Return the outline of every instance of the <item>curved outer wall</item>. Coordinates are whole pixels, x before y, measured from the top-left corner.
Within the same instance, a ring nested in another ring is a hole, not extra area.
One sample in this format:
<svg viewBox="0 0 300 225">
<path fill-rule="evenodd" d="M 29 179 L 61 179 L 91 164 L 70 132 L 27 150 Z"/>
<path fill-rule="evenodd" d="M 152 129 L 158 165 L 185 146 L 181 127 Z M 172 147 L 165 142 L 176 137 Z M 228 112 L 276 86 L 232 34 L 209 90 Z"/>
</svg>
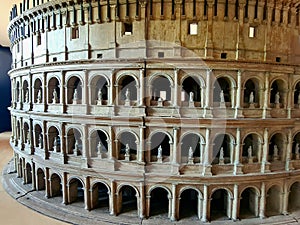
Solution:
<svg viewBox="0 0 300 225">
<path fill-rule="evenodd" d="M 12 131 L 11 144 L 15 153 L 15 168 L 18 176 L 23 178 L 25 183 L 32 183 L 33 189 L 40 190 L 44 189 L 47 197 L 61 196 L 63 204 L 70 204 L 78 199 L 78 187 L 82 188 L 84 207 L 89 210 L 99 207 L 99 189 L 108 191 L 107 206 L 111 215 L 121 214 L 128 198 L 134 199 L 138 217 L 150 217 L 159 193 L 166 200 L 167 217 L 173 220 L 180 219 L 184 200 L 197 200 L 194 207 L 197 217 L 203 221 L 212 220 L 215 211 L 226 212 L 224 215 L 234 220 L 246 217 L 242 212 L 250 204 L 253 216 L 262 218 L 278 214 L 285 214 L 299 208 L 300 163 L 299 158 L 300 126 L 298 118 L 300 114 L 300 71 L 298 66 L 299 58 L 299 5 L 292 1 L 273 2 L 255 1 L 196 1 L 139 1 L 51 1 L 41 4 L 25 1 L 20 7 L 14 7 L 11 12 L 11 21 L 8 29 L 13 57 L 12 68 L 10 75 L 12 86 Z"/>
</svg>

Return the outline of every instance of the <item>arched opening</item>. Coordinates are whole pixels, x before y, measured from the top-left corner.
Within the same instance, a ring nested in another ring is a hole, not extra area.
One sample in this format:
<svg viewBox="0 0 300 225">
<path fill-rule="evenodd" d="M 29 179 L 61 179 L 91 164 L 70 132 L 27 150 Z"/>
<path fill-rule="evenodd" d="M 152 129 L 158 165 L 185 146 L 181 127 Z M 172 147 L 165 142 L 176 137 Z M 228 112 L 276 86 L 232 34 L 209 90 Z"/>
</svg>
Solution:
<svg viewBox="0 0 300 225">
<path fill-rule="evenodd" d="M 157 187 L 151 191 L 150 206 L 150 216 L 160 215 L 164 217 L 168 217 L 169 200 L 168 191 L 163 188 L 159 187 Z"/>
<path fill-rule="evenodd" d="M 259 201 L 259 195 L 255 189 L 253 188 L 247 188 L 242 192 L 240 202 L 240 212 L 239 214 L 241 219 L 251 218 L 258 217 L 259 213 L 258 209 Z"/>
<path fill-rule="evenodd" d="M 298 82 L 295 87 L 294 94 L 294 108 L 300 108 L 300 82 Z"/>
<path fill-rule="evenodd" d="M 219 189 L 215 191 L 214 191 L 211 198 L 210 215 L 211 221 L 216 220 L 226 220 L 231 218 L 231 201 L 229 193 L 224 189 Z"/>
<path fill-rule="evenodd" d="M 95 86 L 94 91 L 92 94 L 92 104 L 99 105 L 107 105 L 108 103 L 108 83 L 106 78 L 102 76 L 97 76 L 92 82 L 92 86 L 95 82 L 96 84 L 96 88 Z"/>
<path fill-rule="evenodd" d="M 200 211 L 201 203 L 199 200 L 200 197 L 197 191 L 193 189 L 187 189 L 183 191 L 180 196 L 180 210 L 179 208 L 180 215 L 180 219 L 187 218 L 200 219 L 201 212 Z"/>
<path fill-rule="evenodd" d="M 17 135 L 17 140 L 20 141 L 21 141 L 21 124 L 19 120 L 17 122 L 17 133 L 16 137 Z"/>
<path fill-rule="evenodd" d="M 37 189 L 40 190 L 45 190 L 45 176 L 44 172 L 40 167 L 37 171 Z"/>
<path fill-rule="evenodd" d="M 67 136 L 67 154 L 78 156 L 81 156 L 82 154 L 82 139 L 81 134 L 78 129 L 74 128 L 72 128 L 68 131 Z"/>
<path fill-rule="evenodd" d="M 277 133 L 272 136 L 270 140 L 269 149 L 268 160 L 273 162 L 278 161 L 280 161 L 284 159 L 284 157 L 283 153 L 286 146 L 285 147 L 284 139 L 283 135 L 281 133 Z"/>
<path fill-rule="evenodd" d="M 291 158 L 294 160 L 296 160 L 300 159 L 300 132 L 296 134 L 293 139 L 292 148 L 292 154 Z"/>
<path fill-rule="evenodd" d="M 120 189 L 119 195 L 120 199 L 119 198 L 120 207 L 121 207 L 119 211 L 121 213 L 126 213 L 130 212 L 137 211 L 137 194 L 134 188 L 130 186 L 126 185 Z"/>
<path fill-rule="evenodd" d="M 50 178 L 50 183 L 51 189 L 50 187 L 51 192 L 50 195 L 51 197 L 55 197 L 62 196 L 63 190 L 62 192 L 62 187 L 61 180 L 60 176 L 56 174 L 52 174 Z"/>
<path fill-rule="evenodd" d="M 74 178 L 70 180 L 68 184 L 68 197 L 69 203 L 79 203 L 79 204 L 81 207 L 83 202 L 84 204 L 84 191 L 82 182 L 78 179 Z"/>
<path fill-rule="evenodd" d="M 274 185 L 268 190 L 266 198 L 266 216 L 273 216 L 278 215 L 282 212 L 280 212 L 281 208 L 281 191 L 279 186 Z"/>
<path fill-rule="evenodd" d="M 221 107 L 224 103 L 224 106 L 228 107 L 231 106 L 231 87 L 230 82 L 228 79 L 228 78 L 221 77 L 217 79 L 214 84 L 214 89 L 213 98 L 214 106 L 219 106 Z"/>
<path fill-rule="evenodd" d="M 67 104 L 81 104 L 82 98 L 82 83 L 80 79 L 78 77 L 74 76 L 68 80 L 67 87 Z"/>
<path fill-rule="evenodd" d="M 58 129 L 55 127 L 53 126 L 49 128 L 48 133 L 48 139 L 49 151 L 60 152 L 60 146 L 61 148 L 60 142 L 60 138 Z"/>
<path fill-rule="evenodd" d="M 292 212 L 300 209 L 300 182 L 294 182 L 290 189 L 288 204 L 288 208 L 289 212 Z"/>
<path fill-rule="evenodd" d="M 162 105 L 170 105 L 171 97 L 171 86 L 170 82 L 167 77 L 163 76 L 158 76 L 153 80 L 152 85 L 152 104 L 150 105 L 156 105 L 157 103 L 157 101 L 162 102 Z"/>
<path fill-rule="evenodd" d="M 60 86 L 59 82 L 57 78 L 54 77 L 50 79 L 48 83 L 48 103 L 60 103 Z"/>
<path fill-rule="evenodd" d="M 32 182 L 32 168 L 30 164 L 28 162 L 26 165 L 26 178 L 25 183 L 27 184 L 31 184 Z"/>
<path fill-rule="evenodd" d="M 118 159 L 121 160 L 127 160 L 125 161 L 136 160 L 137 158 L 137 141 L 138 141 L 133 133 L 129 132 L 122 132 L 118 140 L 119 146 L 119 152 Z"/>
<path fill-rule="evenodd" d="M 119 80 L 119 104 L 121 105 L 128 104 L 130 105 L 132 101 L 137 101 L 137 85 L 136 81 L 132 76 L 128 75 L 126 75 Z"/>
<path fill-rule="evenodd" d="M 22 90 L 23 96 L 23 102 L 25 103 L 29 103 L 29 93 L 28 82 L 25 80 L 23 83 L 23 92 Z"/>
<path fill-rule="evenodd" d="M 243 146 L 242 157 L 242 163 L 253 163 L 258 162 L 260 161 L 261 147 L 261 142 L 259 136 L 256 134 L 248 134 L 244 140 Z"/>
<path fill-rule="evenodd" d="M 244 94 L 244 107 L 259 107 L 259 105 L 258 105 L 260 100 L 259 97 L 259 83 L 257 79 L 250 79 L 245 83 Z"/>
<path fill-rule="evenodd" d="M 212 164 L 228 164 L 232 163 L 232 148 L 233 148 L 231 139 L 229 135 L 225 134 L 220 134 L 216 136 L 216 137 L 213 144 L 213 157 Z"/>
<path fill-rule="evenodd" d="M 19 169 L 18 173 L 18 177 L 23 178 L 24 178 L 23 175 L 23 165 L 22 158 L 20 158 L 19 161 L 18 165 Z"/>
<path fill-rule="evenodd" d="M 274 81 L 271 86 L 270 101 L 270 107 L 275 108 L 283 107 L 284 106 L 286 102 L 285 103 L 286 91 L 287 89 L 285 84 L 284 81 L 278 79 Z"/>
<path fill-rule="evenodd" d="M 100 182 L 97 183 L 92 186 L 92 198 L 91 207 L 92 209 L 99 208 L 107 212 L 109 211 L 109 191 L 106 185 Z"/>
<path fill-rule="evenodd" d="M 108 138 L 106 134 L 102 131 L 101 130 L 97 130 L 93 132 L 90 137 L 91 149 L 91 157 L 108 158 Z"/>
<path fill-rule="evenodd" d="M 43 101 L 42 102 L 43 98 L 42 87 L 42 83 L 40 79 L 36 79 L 34 83 L 34 103 L 42 103 Z"/>
<path fill-rule="evenodd" d="M 16 97 L 15 95 L 16 99 L 16 102 L 20 102 L 20 84 L 18 81 L 16 85 L 15 93 Z"/>
<path fill-rule="evenodd" d="M 35 135 L 35 145 L 37 148 L 41 148 L 42 150 L 43 146 L 43 136 L 41 126 L 37 124 L 37 126 L 36 124 L 34 129 Z"/>
<path fill-rule="evenodd" d="M 201 139 L 199 135 L 197 134 L 188 134 L 182 138 L 181 145 L 181 162 L 184 163 L 200 163 L 201 153 L 202 144 L 203 144 Z"/>
<path fill-rule="evenodd" d="M 25 122 L 23 126 L 24 131 L 23 129 L 24 135 L 24 142 L 28 144 L 29 144 L 31 140 L 30 141 L 31 137 L 29 129 L 29 126 L 27 122 Z"/>
<path fill-rule="evenodd" d="M 156 132 L 151 138 L 151 162 L 169 162 L 170 160 L 170 141 L 169 137 L 166 133 L 160 132 Z"/>
<path fill-rule="evenodd" d="M 182 88 L 181 101 L 184 102 L 195 102 L 195 106 L 200 106 L 201 98 L 201 89 L 199 81 L 194 78 L 189 76 L 190 77 L 185 78 L 182 84 Z"/>
</svg>

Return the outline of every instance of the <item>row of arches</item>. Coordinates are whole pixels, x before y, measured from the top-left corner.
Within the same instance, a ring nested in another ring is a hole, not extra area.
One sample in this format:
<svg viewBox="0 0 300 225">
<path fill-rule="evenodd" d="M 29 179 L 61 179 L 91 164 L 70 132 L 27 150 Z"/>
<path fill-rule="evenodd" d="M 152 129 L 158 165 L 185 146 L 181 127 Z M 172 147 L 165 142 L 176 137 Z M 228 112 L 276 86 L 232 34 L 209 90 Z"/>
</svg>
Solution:
<svg viewBox="0 0 300 225">
<path fill-rule="evenodd" d="M 286 108 L 289 104 L 288 99 L 290 94 L 293 96 L 290 104 L 295 108 L 299 108 L 300 100 L 300 82 L 295 83 L 293 89 L 289 89 L 288 83 L 282 79 L 276 79 L 271 82 L 267 99 L 264 89 L 265 87 L 264 81 L 261 81 L 257 78 L 250 78 L 246 80 L 245 84 L 237 84 L 233 78 L 226 76 L 216 78 L 211 87 L 206 87 L 205 82 L 200 76 L 184 76 L 177 88 L 175 82 L 171 76 L 167 74 L 157 74 L 149 80 L 147 87 L 149 101 L 146 103 L 153 107 L 161 103 L 161 106 L 167 106 L 176 105 L 179 98 L 182 106 L 189 106 L 190 101 L 193 106 L 204 107 L 207 98 L 211 105 L 215 107 L 235 107 L 236 101 L 240 101 L 242 107 L 247 108 L 251 107 L 260 108 L 264 106 L 265 101 L 270 108 Z M 48 78 L 46 91 L 43 89 L 43 78 L 36 78 L 33 82 L 33 88 L 29 86 L 30 81 L 25 79 L 22 84 L 18 81 L 14 81 L 14 102 L 32 103 L 65 104 L 109 105 L 113 104 L 130 106 L 143 104 L 143 91 L 140 90 L 142 81 L 134 74 L 126 74 L 119 77 L 114 84 L 106 75 L 98 75 L 93 77 L 87 86 L 81 77 L 76 75 L 69 77 L 64 88 L 61 79 L 55 76 Z M 237 87 L 241 85 L 241 99 L 236 100 Z M 207 88 L 210 88 L 212 95 L 207 93 Z M 175 96 L 175 88 L 177 93 L 181 91 L 180 95 Z M 88 86 L 88 94 L 85 94 L 87 88 Z M 61 98 L 65 95 L 65 99 Z"/>
<path fill-rule="evenodd" d="M 20 144 L 21 149 L 32 148 L 36 151 L 43 150 L 47 152 L 55 152 L 69 155 L 105 159 L 112 159 L 113 158 L 124 161 L 140 161 L 164 163 L 168 163 L 175 162 L 183 164 L 194 164 L 205 163 L 205 158 L 208 158 L 210 164 L 232 164 L 238 161 L 244 164 L 257 163 L 264 161 L 274 162 L 281 161 L 298 160 L 300 151 L 300 132 L 274 132 L 269 135 L 266 141 L 264 135 L 269 130 L 265 129 L 264 134 L 253 132 L 248 133 L 241 137 L 240 134 L 233 134 L 230 132 L 218 133 L 206 140 L 207 130 L 200 132 L 186 131 L 180 134 L 178 141 L 174 142 L 174 138 L 177 134 L 175 130 L 160 130 L 150 131 L 146 137 L 139 137 L 139 130 L 133 129 L 125 129 L 115 132 L 107 127 L 100 128 L 94 128 L 89 131 L 87 137 L 81 126 L 77 126 L 67 125 L 63 127 L 59 125 L 49 124 L 46 131 L 41 123 L 32 123 L 28 121 L 21 122 L 17 120 L 16 128 L 13 132 L 16 145 Z M 88 138 L 88 142 L 82 141 Z M 235 151 L 239 151 L 238 156 Z M 240 133 L 239 129 L 235 132 Z"/>
<path fill-rule="evenodd" d="M 97 179 L 93 182 L 85 181 L 81 177 L 71 176 L 66 180 L 58 173 L 52 172 L 47 178 L 44 168 L 38 168 L 34 172 L 33 167 L 29 162 L 23 169 L 21 165 L 25 165 L 25 159 L 20 158 L 18 165 L 18 173 L 19 177 L 23 178 L 25 184 L 31 184 L 34 182 L 33 188 L 39 191 L 45 191 L 47 197 L 52 198 L 56 197 L 60 198 L 63 203 L 91 210 L 98 210 L 104 213 L 109 213 L 115 215 L 124 214 L 148 217 L 157 216 L 178 220 L 188 218 L 203 220 L 243 219 L 278 215 L 299 210 L 300 206 L 300 181 L 295 181 L 291 182 L 286 190 L 278 184 L 270 184 L 266 190 L 264 184 L 259 188 L 255 185 L 250 185 L 238 190 L 237 196 L 230 187 L 221 186 L 210 189 L 206 196 L 198 187 L 189 185 L 174 189 L 174 184 L 172 190 L 168 186 L 162 185 L 154 185 L 147 187 L 143 198 L 140 187 L 133 184 L 125 183 L 120 183 L 116 185 L 110 185 L 106 181 Z M 287 201 L 287 207 L 284 206 L 284 201 Z"/>
</svg>

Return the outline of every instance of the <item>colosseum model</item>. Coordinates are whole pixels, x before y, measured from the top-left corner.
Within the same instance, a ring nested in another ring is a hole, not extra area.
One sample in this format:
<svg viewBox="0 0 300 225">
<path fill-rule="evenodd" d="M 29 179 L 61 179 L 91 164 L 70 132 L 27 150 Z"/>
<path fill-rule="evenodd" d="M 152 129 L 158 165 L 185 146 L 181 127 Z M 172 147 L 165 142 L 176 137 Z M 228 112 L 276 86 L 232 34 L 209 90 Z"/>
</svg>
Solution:
<svg viewBox="0 0 300 225">
<path fill-rule="evenodd" d="M 71 207 L 73 203 L 89 212 L 103 207 L 103 212 L 114 216 L 131 213 L 135 218 L 149 218 L 157 216 L 174 221 L 189 217 L 205 222 L 227 218 L 234 220 L 257 217 L 262 218 L 295 212 L 300 206 L 300 84 L 299 1 L 291 0 L 132 0 L 26 0 L 13 8 L 8 29 L 13 57 L 12 69 L 9 73 L 12 84 L 12 130 L 11 145 L 14 150 L 14 168 L 19 178 L 26 184 L 32 184 L 32 191 L 44 190 L 45 198 L 54 198 Z"/>
</svg>

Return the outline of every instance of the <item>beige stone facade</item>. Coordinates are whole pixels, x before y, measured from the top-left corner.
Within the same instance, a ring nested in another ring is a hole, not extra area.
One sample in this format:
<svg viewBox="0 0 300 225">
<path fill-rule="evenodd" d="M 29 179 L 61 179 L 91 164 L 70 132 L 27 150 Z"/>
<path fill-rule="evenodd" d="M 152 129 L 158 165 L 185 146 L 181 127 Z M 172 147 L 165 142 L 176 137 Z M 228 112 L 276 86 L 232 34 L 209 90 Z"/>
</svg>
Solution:
<svg viewBox="0 0 300 225">
<path fill-rule="evenodd" d="M 19 177 L 23 178 L 25 183 L 32 183 L 33 190 L 45 190 L 45 197 L 61 196 L 62 203 L 82 202 L 82 207 L 90 211 L 98 207 L 107 207 L 110 215 L 117 215 L 130 210 L 137 210 L 137 217 L 146 218 L 162 213 L 172 220 L 178 220 L 192 211 L 200 221 L 216 220 L 223 216 L 233 220 L 286 214 L 300 208 L 300 122 L 300 67 L 296 64 L 300 61 L 299 28 L 299 3 L 289 1 L 201 0 L 171 1 L 167 0 L 131 1 L 73 1 L 55 0 L 50 1 L 24 1 L 20 10 L 14 7 L 11 13 L 11 21 L 8 29 L 12 45 L 13 61 L 10 73 L 12 85 L 12 130 L 11 145 L 14 149 L 15 168 Z"/>
</svg>

